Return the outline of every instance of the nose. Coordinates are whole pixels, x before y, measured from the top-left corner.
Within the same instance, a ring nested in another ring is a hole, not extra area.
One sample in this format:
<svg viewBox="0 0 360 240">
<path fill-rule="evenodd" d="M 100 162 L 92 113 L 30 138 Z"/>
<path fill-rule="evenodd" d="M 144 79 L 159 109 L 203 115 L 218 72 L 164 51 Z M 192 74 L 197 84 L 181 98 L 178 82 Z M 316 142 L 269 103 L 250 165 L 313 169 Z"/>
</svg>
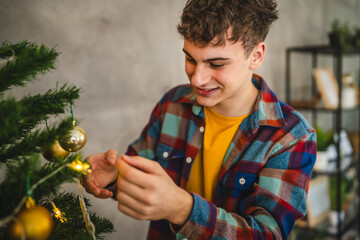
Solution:
<svg viewBox="0 0 360 240">
<path fill-rule="evenodd" d="M 195 66 L 194 67 L 194 68 L 190 78 L 191 84 L 196 87 L 199 87 L 205 85 L 210 79 L 210 75 L 209 73 L 204 66 L 203 66 L 199 64 Z"/>
</svg>

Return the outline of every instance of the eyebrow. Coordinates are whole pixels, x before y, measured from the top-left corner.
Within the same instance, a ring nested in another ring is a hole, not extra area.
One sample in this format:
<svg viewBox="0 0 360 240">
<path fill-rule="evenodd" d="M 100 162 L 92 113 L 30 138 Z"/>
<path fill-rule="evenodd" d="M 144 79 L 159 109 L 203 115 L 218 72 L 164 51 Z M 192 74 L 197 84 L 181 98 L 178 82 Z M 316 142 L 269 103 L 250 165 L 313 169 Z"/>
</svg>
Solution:
<svg viewBox="0 0 360 240">
<path fill-rule="evenodd" d="M 228 60 L 231 58 L 227 58 L 217 57 L 215 58 L 207 59 L 203 62 L 219 61 L 220 60 Z M 182 49 L 185 54 L 189 56 L 189 57 L 193 59 L 193 57 L 184 49 Z"/>
</svg>

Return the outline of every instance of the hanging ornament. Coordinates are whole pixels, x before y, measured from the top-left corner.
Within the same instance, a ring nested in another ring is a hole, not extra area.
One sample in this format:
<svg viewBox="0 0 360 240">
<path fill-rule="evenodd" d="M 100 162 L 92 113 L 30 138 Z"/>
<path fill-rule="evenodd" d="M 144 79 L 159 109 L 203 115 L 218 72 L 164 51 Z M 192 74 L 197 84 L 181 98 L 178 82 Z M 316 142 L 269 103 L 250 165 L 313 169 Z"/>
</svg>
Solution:
<svg viewBox="0 0 360 240">
<path fill-rule="evenodd" d="M 61 158 L 63 159 L 67 157 L 70 153 L 62 148 L 60 145 L 58 140 L 55 140 L 54 143 L 50 144 L 45 144 L 41 149 L 42 154 L 45 159 L 50 161 L 56 158 Z M 48 126 L 47 119 L 45 119 L 46 128 L 50 131 Z"/>
<path fill-rule="evenodd" d="M 43 146 L 41 149 L 42 154 L 45 159 L 50 161 L 54 159 L 55 158 L 66 158 L 70 153 L 62 148 L 60 145 L 58 140 L 54 140 L 56 141 L 52 144 Z"/>
<path fill-rule="evenodd" d="M 69 103 L 70 107 L 71 116 L 73 120 L 72 125 L 73 123 L 73 128 L 68 134 L 64 136 L 59 139 L 60 146 L 65 150 L 70 152 L 74 152 L 78 151 L 83 148 L 86 143 L 87 139 L 86 132 L 81 127 L 76 125 L 76 121 L 74 120 L 74 116 L 71 102 Z"/>
<path fill-rule="evenodd" d="M 86 205 L 83 194 L 83 189 L 80 181 L 78 182 L 79 196 L 79 201 L 85 224 L 86 229 L 91 236 L 93 240 L 96 240 L 95 232 L 96 232 L 95 226 L 92 221 L 91 222 L 90 216 L 87 210 Z"/>
<path fill-rule="evenodd" d="M 86 143 L 87 139 L 87 136 L 85 131 L 79 126 L 74 126 L 74 128 L 66 135 L 60 138 L 59 142 L 61 147 L 65 150 L 70 152 L 74 152 L 78 151 L 83 148 Z"/>
<path fill-rule="evenodd" d="M 53 225 L 53 220 L 51 215 L 49 211 L 44 207 L 35 204 L 32 198 L 30 196 L 26 203 L 26 207 L 21 210 L 14 218 L 14 219 L 9 226 L 8 230 L 8 234 L 11 240 L 19 240 L 23 239 L 30 240 L 46 240 L 51 233 Z"/>
</svg>

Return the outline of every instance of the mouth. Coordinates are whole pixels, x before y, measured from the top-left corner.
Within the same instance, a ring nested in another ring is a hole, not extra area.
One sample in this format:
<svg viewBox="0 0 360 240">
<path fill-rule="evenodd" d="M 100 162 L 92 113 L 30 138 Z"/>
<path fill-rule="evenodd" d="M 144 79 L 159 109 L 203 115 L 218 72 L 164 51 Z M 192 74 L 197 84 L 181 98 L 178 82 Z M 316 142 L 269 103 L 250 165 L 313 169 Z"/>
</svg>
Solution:
<svg viewBox="0 0 360 240">
<path fill-rule="evenodd" d="M 200 95 L 207 96 L 209 96 L 215 93 L 219 88 L 195 88 L 197 93 Z"/>
</svg>

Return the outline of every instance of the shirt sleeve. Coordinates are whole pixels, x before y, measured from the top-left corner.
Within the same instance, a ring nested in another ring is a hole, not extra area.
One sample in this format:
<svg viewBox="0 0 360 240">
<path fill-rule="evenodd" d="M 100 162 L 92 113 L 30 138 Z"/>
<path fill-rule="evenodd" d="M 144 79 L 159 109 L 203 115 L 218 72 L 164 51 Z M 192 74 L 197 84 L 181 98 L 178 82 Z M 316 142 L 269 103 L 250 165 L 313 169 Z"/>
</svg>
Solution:
<svg viewBox="0 0 360 240">
<path fill-rule="evenodd" d="M 151 114 L 149 121 L 142 131 L 139 138 L 130 144 L 125 154 L 132 156 L 137 155 L 151 160 L 155 160 L 155 155 L 154 151 L 155 147 L 160 135 L 161 121 L 161 114 L 162 104 L 159 102 L 154 108 Z"/>
<path fill-rule="evenodd" d="M 258 181 L 254 185 L 252 193 L 240 201 L 240 203 L 236 213 L 232 212 L 227 212 L 221 208 L 217 208 L 213 203 L 209 202 L 196 194 L 193 194 L 194 200 L 194 207 L 188 220 L 176 234 L 177 239 L 287 239 L 289 234 L 293 227 L 296 220 L 304 216 L 306 212 L 306 201 L 309 183 L 312 170 L 316 156 L 316 134 L 313 130 L 286 145 L 276 144 L 272 153 L 259 173 Z"/>
</svg>

